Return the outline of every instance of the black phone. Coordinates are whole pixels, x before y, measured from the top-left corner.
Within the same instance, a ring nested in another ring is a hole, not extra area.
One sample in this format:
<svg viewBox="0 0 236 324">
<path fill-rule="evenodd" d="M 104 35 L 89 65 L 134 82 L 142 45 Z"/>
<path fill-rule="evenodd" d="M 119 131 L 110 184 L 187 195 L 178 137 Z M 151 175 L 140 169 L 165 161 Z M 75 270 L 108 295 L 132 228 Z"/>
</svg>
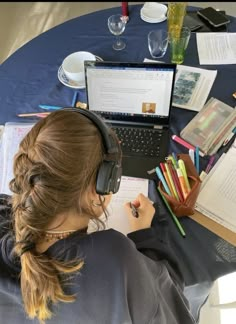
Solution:
<svg viewBox="0 0 236 324">
<path fill-rule="evenodd" d="M 230 23 L 230 20 L 223 14 L 211 7 L 206 7 L 208 8 L 200 9 L 197 13 L 198 15 L 205 19 L 212 25 L 215 27 L 217 27 Z"/>
</svg>

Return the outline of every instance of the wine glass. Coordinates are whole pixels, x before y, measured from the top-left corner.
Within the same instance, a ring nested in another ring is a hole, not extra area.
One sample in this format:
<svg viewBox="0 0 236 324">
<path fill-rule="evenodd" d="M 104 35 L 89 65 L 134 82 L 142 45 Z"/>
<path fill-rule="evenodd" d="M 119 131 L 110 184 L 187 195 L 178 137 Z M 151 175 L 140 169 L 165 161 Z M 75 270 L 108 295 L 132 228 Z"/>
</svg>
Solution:
<svg viewBox="0 0 236 324">
<path fill-rule="evenodd" d="M 117 50 L 121 50 L 125 48 L 126 46 L 126 44 L 120 39 L 119 35 L 120 35 L 124 32 L 126 25 L 126 21 L 124 20 L 122 15 L 118 14 L 114 15 L 113 15 L 108 18 L 108 27 L 111 33 L 115 35 L 116 35 L 116 41 L 113 45 L 113 49 Z"/>
</svg>

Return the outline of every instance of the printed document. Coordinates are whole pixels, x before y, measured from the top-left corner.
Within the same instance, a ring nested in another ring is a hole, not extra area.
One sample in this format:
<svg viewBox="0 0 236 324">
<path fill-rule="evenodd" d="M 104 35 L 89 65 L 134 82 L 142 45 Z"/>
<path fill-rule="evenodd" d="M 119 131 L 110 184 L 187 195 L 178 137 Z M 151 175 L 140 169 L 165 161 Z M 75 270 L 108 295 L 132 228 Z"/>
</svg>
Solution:
<svg viewBox="0 0 236 324">
<path fill-rule="evenodd" d="M 110 203 L 107 209 L 109 214 L 107 220 L 103 214 L 100 219 L 105 223 L 107 229 L 112 228 L 126 235 L 131 231 L 129 224 L 127 215 L 124 208 L 124 204 L 128 202 L 132 202 L 136 198 L 139 193 L 143 193 L 146 196 L 148 196 L 148 183 L 149 183 L 148 179 L 129 177 L 122 176 L 120 188 L 118 192 L 113 195 Z M 90 221 L 89 226 L 88 232 L 90 233 L 96 230 L 96 225 Z"/>
<path fill-rule="evenodd" d="M 19 145 L 24 136 L 27 134 L 34 124 L 24 123 L 6 123 L 3 133 L 1 142 L 0 153 L 0 192 L 5 194 L 12 195 L 12 193 L 9 188 L 9 183 L 13 176 L 13 167 L 14 155 L 17 153 Z"/>
<path fill-rule="evenodd" d="M 217 70 L 209 70 L 187 66 L 181 65 L 177 65 L 177 70 L 174 88 L 173 99 L 172 105 L 176 107 L 187 109 L 199 112 L 203 107 L 206 101 L 216 77 L 217 73 Z"/>
<path fill-rule="evenodd" d="M 200 64 L 207 65 L 236 64 L 236 33 L 224 33 L 196 33 L 197 45 L 199 60 Z"/>
<path fill-rule="evenodd" d="M 235 214 L 236 206 L 236 148 L 235 143 L 232 147 L 217 163 L 212 170 L 207 176 L 204 180 L 196 204 L 195 208 L 200 212 L 223 226 L 236 233 L 236 216 Z"/>
</svg>

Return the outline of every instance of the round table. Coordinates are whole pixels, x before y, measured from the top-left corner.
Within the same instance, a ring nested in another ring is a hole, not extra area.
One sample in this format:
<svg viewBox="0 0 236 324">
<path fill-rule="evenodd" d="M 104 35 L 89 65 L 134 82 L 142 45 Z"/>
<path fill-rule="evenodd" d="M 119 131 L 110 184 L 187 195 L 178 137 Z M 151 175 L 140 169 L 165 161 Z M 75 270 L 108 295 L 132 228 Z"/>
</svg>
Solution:
<svg viewBox="0 0 236 324">
<path fill-rule="evenodd" d="M 22 113 L 44 111 L 37 107 L 41 104 L 65 106 L 71 106 L 74 90 L 63 85 L 57 78 L 57 72 L 63 60 L 68 54 L 78 51 L 89 51 L 107 61 L 120 61 L 143 62 L 144 58 L 151 58 L 148 50 L 147 35 L 150 30 L 158 28 L 167 28 L 166 21 L 158 24 L 152 24 L 142 21 L 140 17 L 141 5 L 129 5 L 130 19 L 122 36 L 127 45 L 123 51 L 116 51 L 111 48 L 115 37 L 108 31 L 107 20 L 111 14 L 121 13 L 121 7 L 103 10 L 73 19 L 51 29 L 32 40 L 18 50 L 5 61 L 0 67 L 0 124 L 10 121 L 24 121 L 15 115 Z M 206 281 L 210 282 L 222 275 L 236 270 L 236 255 L 235 248 L 188 217 L 183 217 L 181 221 L 188 235 L 185 239 L 181 238 L 174 224 L 170 221 L 171 244 L 177 256 L 181 262 L 187 284 L 191 285 L 197 282 Z M 207 66 L 199 65 L 196 42 L 196 34 L 192 33 L 189 45 L 187 49 L 184 64 L 203 68 L 218 70 L 217 76 L 208 98 L 214 97 L 232 106 L 236 105 L 232 94 L 235 90 L 236 65 Z M 171 114 L 171 130 L 173 134 L 179 135 L 180 131 L 194 116 L 195 112 L 174 108 Z M 187 153 L 187 151 L 171 140 L 170 151 Z M 154 201 L 158 201 L 154 183 L 150 183 L 150 195 Z M 229 31 L 236 31 L 236 19 L 232 16 Z M 85 90 L 81 90 L 79 100 L 82 101 L 86 100 Z M 162 61 L 169 63 L 170 58 L 168 50 Z M 202 168 L 208 160 L 201 158 Z"/>
</svg>

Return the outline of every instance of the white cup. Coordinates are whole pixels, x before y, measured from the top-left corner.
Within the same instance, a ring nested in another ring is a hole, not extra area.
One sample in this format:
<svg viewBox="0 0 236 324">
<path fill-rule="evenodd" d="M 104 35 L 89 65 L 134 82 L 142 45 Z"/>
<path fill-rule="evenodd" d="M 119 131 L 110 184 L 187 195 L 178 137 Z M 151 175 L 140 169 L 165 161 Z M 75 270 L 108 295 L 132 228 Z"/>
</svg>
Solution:
<svg viewBox="0 0 236 324">
<path fill-rule="evenodd" d="M 85 83 L 84 66 L 84 62 L 85 60 L 89 60 L 96 61 L 96 57 L 92 53 L 83 51 L 78 51 L 80 52 L 75 52 L 69 55 L 63 60 L 62 64 L 62 68 L 64 72 L 68 79 L 83 84 Z"/>
</svg>

